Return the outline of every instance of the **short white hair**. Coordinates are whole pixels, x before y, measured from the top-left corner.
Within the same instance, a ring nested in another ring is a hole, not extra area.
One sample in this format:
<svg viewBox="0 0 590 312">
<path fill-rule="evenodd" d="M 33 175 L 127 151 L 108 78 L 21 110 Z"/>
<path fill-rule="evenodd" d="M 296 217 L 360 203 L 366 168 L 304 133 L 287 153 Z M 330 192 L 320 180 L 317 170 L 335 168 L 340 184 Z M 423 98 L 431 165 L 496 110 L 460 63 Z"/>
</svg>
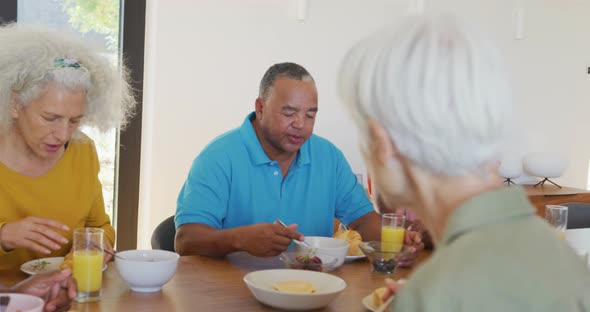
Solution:
<svg viewBox="0 0 590 312">
<path fill-rule="evenodd" d="M 504 142 L 511 112 L 511 94 L 508 81 L 502 66 L 499 55 L 494 47 L 456 20 L 443 16 L 413 16 L 405 19 L 399 27 L 388 27 L 356 44 L 347 54 L 341 66 L 340 75 L 340 90 L 361 132 L 363 141 L 369 142 L 367 122 L 370 117 L 386 128 L 401 155 L 434 174 L 456 176 L 479 172 L 484 164 L 494 160 L 500 147 Z"/>
<path fill-rule="evenodd" d="M 69 89 L 80 89 L 85 91 L 87 111 L 80 125 L 94 127 L 104 132 L 116 127 L 124 127 L 132 114 L 136 101 L 129 83 L 127 70 L 122 64 L 120 69 L 115 62 L 107 57 L 108 53 L 101 47 L 85 41 L 76 34 L 49 30 L 42 30 L 37 27 L 11 24 L 0 27 L 0 42 L 2 46 L 0 52 L 0 133 L 8 131 L 13 122 L 10 112 L 16 99 L 20 105 L 27 105 L 40 96 L 50 87 Z"/>
</svg>

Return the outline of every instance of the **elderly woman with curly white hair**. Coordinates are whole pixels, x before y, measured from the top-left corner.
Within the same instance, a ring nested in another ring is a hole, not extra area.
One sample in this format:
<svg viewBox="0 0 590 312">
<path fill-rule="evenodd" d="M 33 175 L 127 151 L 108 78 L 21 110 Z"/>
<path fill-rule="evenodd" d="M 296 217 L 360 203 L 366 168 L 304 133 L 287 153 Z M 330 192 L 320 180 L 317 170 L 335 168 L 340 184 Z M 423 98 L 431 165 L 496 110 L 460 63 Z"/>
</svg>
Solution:
<svg viewBox="0 0 590 312">
<path fill-rule="evenodd" d="M 511 106 L 508 83 L 495 49 L 468 27 L 447 17 L 426 17 L 407 18 L 398 28 L 388 28 L 360 42 L 347 55 L 341 69 L 341 87 L 343 95 L 363 136 L 363 155 L 376 190 L 384 204 L 390 207 L 403 207 L 417 214 L 433 237 L 436 247 L 432 257 L 415 271 L 403 286 L 388 280 L 390 293 L 399 291 L 394 300 L 393 311 L 590 311 L 590 273 L 585 263 L 560 239 L 549 225 L 537 216 L 521 187 L 504 187 L 496 173 L 496 155 L 507 136 Z"/>
<path fill-rule="evenodd" d="M 115 237 L 115 232 L 105 211 L 101 185 L 98 178 L 99 162 L 93 141 L 78 130 L 82 124 L 106 131 L 116 127 L 124 126 L 135 104 L 131 89 L 126 79 L 125 69 L 121 71 L 100 50 L 88 45 L 80 39 L 70 34 L 29 29 L 13 24 L 0 27 L 0 69 L 0 163 L 0 269 L 13 269 L 30 260 L 43 257 L 65 255 L 71 250 L 72 230 L 79 227 L 95 227 L 103 229 L 105 234 L 105 248 L 112 249 Z"/>
</svg>

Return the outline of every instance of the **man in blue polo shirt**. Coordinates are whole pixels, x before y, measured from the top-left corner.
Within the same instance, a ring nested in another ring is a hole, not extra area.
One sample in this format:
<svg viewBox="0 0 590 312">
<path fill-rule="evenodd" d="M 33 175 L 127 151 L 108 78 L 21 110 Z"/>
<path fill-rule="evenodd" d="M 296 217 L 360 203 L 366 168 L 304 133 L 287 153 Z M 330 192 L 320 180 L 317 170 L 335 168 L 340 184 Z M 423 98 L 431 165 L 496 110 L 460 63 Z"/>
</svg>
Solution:
<svg viewBox="0 0 590 312">
<path fill-rule="evenodd" d="M 181 255 L 196 254 L 214 256 L 223 256 L 230 252 L 243 250 L 257 256 L 274 256 L 287 249 L 293 239 L 303 239 L 302 233 L 309 236 L 332 236 L 334 218 L 358 231 L 365 240 L 378 240 L 380 236 L 380 217 L 375 211 L 341 151 L 328 141 L 312 133 L 318 108 L 318 97 L 314 80 L 306 69 L 294 63 L 280 63 L 269 68 L 262 80 L 254 112 L 248 115 L 241 126 L 223 134 L 212 141 L 195 160 L 178 198 L 175 221 L 177 228 L 176 249 Z M 289 225 L 285 228 L 274 221 L 278 219 Z M 420 243 L 420 238 L 417 234 L 410 241 Z"/>
</svg>

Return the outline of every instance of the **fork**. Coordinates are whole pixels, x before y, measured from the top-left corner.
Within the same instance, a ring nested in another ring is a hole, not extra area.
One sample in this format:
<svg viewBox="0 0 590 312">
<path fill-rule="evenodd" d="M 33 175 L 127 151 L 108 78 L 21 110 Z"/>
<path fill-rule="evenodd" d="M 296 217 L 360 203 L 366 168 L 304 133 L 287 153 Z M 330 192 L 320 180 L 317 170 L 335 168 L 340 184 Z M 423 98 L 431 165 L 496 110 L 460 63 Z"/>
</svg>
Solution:
<svg viewBox="0 0 590 312">
<path fill-rule="evenodd" d="M 0 312 L 5 312 L 7 308 L 10 301 L 10 297 L 8 296 L 1 296 L 0 299 Z"/>
<path fill-rule="evenodd" d="M 308 243 L 304 241 L 300 241 L 296 239 L 292 239 L 292 241 L 296 244 L 301 245 L 306 247 L 311 248 L 311 247 Z M 275 221 L 281 225 L 286 228 L 288 226 L 284 223 L 279 219 L 278 219 Z"/>
</svg>

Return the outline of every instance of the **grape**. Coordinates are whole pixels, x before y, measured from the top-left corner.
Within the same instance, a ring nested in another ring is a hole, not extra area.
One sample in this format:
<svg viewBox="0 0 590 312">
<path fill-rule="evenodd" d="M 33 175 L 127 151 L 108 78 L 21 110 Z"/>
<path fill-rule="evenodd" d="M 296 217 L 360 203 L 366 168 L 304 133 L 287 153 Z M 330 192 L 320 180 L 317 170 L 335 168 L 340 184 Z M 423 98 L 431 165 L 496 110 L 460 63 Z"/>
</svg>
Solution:
<svg viewBox="0 0 590 312">
<path fill-rule="evenodd" d="M 374 259 L 372 263 L 375 271 L 378 272 L 393 272 L 395 268 L 397 262 L 393 259 Z"/>
<path fill-rule="evenodd" d="M 319 257 L 315 256 L 312 257 L 308 256 L 297 255 L 295 258 L 295 263 L 294 263 L 289 267 L 296 269 L 301 269 L 315 271 L 322 271 L 322 261 Z"/>
</svg>

